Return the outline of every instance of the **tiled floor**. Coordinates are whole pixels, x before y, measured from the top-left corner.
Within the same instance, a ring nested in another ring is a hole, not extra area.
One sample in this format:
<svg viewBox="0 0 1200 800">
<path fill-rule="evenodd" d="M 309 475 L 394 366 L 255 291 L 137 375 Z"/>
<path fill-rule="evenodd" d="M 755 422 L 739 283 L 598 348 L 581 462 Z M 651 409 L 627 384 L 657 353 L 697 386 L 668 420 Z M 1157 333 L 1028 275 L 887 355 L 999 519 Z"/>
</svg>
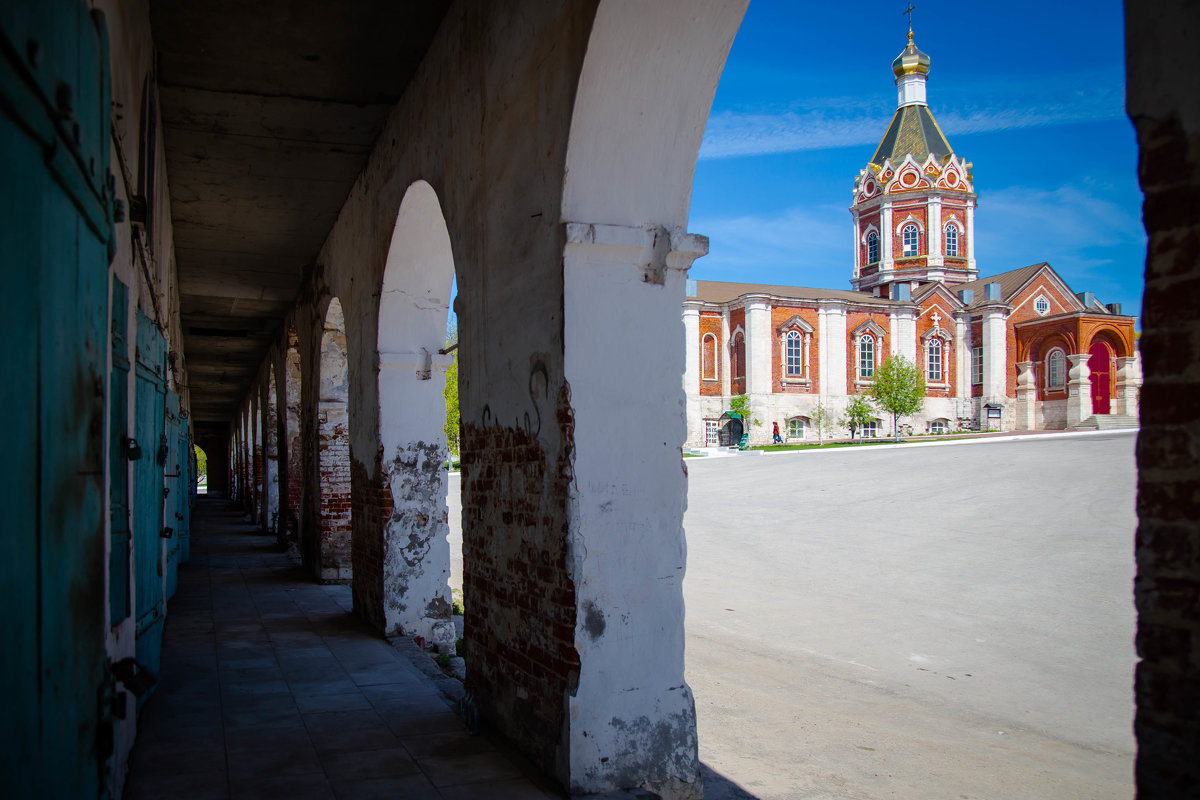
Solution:
<svg viewBox="0 0 1200 800">
<path fill-rule="evenodd" d="M 192 531 L 192 560 L 181 567 L 178 593 L 169 605 L 159 686 L 144 707 L 125 792 L 130 800 L 248 798 L 390 798 L 394 800 L 547 800 L 556 796 L 535 785 L 517 759 L 488 737 L 470 734 L 429 677 L 384 640 L 374 637 L 351 615 L 349 587 L 317 585 L 225 501 L 201 500 Z"/>
</svg>

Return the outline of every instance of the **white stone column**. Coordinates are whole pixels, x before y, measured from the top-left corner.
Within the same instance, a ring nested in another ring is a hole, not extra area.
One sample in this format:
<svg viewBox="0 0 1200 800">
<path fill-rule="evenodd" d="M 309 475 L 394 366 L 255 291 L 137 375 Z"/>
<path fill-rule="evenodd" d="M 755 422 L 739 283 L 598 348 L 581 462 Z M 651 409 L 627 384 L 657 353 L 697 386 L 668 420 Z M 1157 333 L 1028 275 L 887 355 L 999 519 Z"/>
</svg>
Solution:
<svg viewBox="0 0 1200 800">
<path fill-rule="evenodd" d="M 852 212 L 854 222 L 853 226 L 854 244 L 853 251 L 854 255 L 854 266 L 853 277 L 858 278 L 863 265 L 862 256 L 862 236 L 860 214 L 858 209 L 854 208 Z"/>
<path fill-rule="evenodd" d="M 682 314 L 685 343 L 685 364 L 683 378 L 683 388 L 685 393 L 687 434 L 685 442 L 687 446 L 703 446 L 704 426 L 700 411 L 701 354 L 699 326 L 700 312 L 698 303 L 685 303 Z"/>
<path fill-rule="evenodd" d="M 679 231 L 599 224 L 567 223 L 563 292 L 564 378 L 570 389 L 573 447 L 568 494 L 567 571 L 573 585 L 576 622 L 573 648 L 578 655 L 578 678 L 567 698 L 563 724 L 569 743 L 572 775 L 595 775 L 609 755 L 644 761 L 665 776 L 694 762 L 694 700 L 684 677 L 684 606 L 682 586 L 687 554 L 682 524 L 687 482 L 679 451 L 686 434 L 681 380 L 686 360 L 681 317 L 687 271 L 694 259 L 707 251 L 707 239 Z M 624 754 L 617 748 L 637 746 L 659 730 L 681 732 L 669 752 Z M 628 394 L 634 386 L 638 395 L 637 424 L 629 424 Z M 542 413 L 555 414 L 553 397 Z"/>
<path fill-rule="evenodd" d="M 893 217 L 891 201 L 886 201 L 882 203 L 880 220 L 881 228 L 880 235 L 881 251 L 880 272 L 894 268 L 892 221 Z"/>
<path fill-rule="evenodd" d="M 1068 393 L 1067 410 L 1067 425 L 1070 427 L 1092 416 L 1092 404 L 1090 380 L 1090 370 L 1088 366 L 1089 353 L 1067 355 L 1070 365 L 1067 384 Z"/>
<path fill-rule="evenodd" d="M 773 386 L 773 373 L 772 369 L 776 351 L 774 344 L 775 339 L 771 324 L 771 307 L 769 301 L 765 299 L 750 299 L 746 306 L 746 392 L 750 401 L 751 419 L 744 423 L 753 444 L 770 444 L 771 427 L 766 415 Z M 755 417 L 762 422 L 761 427 L 753 424 Z"/>
<path fill-rule="evenodd" d="M 894 308 L 891 312 L 889 318 L 889 355 L 902 355 L 911 362 L 920 366 L 917 361 L 916 332 L 916 308 Z"/>
<path fill-rule="evenodd" d="M 1002 305 L 993 305 L 984 309 L 982 323 L 983 369 L 983 393 L 984 402 L 1003 403 L 1006 398 L 1007 386 L 1007 366 L 1006 315 L 1007 307 Z"/>
<path fill-rule="evenodd" d="M 966 229 L 967 241 L 966 246 L 967 266 L 969 270 L 976 270 L 976 262 L 974 252 L 974 218 L 975 200 L 968 199 L 966 207 Z"/>
<path fill-rule="evenodd" d="M 748 395 L 763 395 L 770 394 L 772 386 L 772 367 L 774 344 L 770 322 L 770 303 L 765 300 L 750 300 L 746 306 L 746 387 Z"/>
<path fill-rule="evenodd" d="M 940 198 L 932 197 L 928 203 L 929 216 L 927 240 L 928 244 L 928 255 L 927 262 L 929 266 L 944 266 L 943 252 L 942 207 Z"/>
<path fill-rule="evenodd" d="M 960 398 L 971 398 L 971 351 L 973 344 L 971 340 L 971 327 L 969 317 L 963 314 L 955 316 L 956 344 L 955 342 L 957 384 L 956 395 Z"/>
<path fill-rule="evenodd" d="M 1037 392 L 1033 361 L 1026 361 L 1017 363 L 1018 373 L 1016 389 L 1016 416 L 1015 425 L 1018 430 L 1033 430 L 1036 426 L 1036 398 Z"/>
<path fill-rule="evenodd" d="M 822 358 L 821 371 L 821 380 L 825 387 L 825 395 L 832 398 L 844 398 L 847 393 L 847 379 L 846 375 L 847 363 L 847 329 L 846 304 L 840 301 L 821 301 L 819 309 L 823 315 L 824 325 L 820 347 Z"/>
<path fill-rule="evenodd" d="M 1134 357 L 1118 357 L 1117 362 L 1116 389 L 1116 397 L 1114 404 L 1117 410 L 1113 413 L 1122 413 L 1130 416 L 1137 417 L 1139 412 L 1138 395 L 1142 382 L 1138 367 L 1138 359 Z"/>
</svg>

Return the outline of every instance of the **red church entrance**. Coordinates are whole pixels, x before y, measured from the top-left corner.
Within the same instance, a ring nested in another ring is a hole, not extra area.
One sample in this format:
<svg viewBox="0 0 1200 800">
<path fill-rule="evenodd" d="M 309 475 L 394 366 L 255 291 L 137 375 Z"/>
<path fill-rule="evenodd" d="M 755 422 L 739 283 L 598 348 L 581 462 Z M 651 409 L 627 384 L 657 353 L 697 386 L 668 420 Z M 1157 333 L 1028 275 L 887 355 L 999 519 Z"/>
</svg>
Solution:
<svg viewBox="0 0 1200 800">
<path fill-rule="evenodd" d="M 1090 357 L 1088 363 L 1091 387 L 1092 409 L 1092 414 L 1110 414 L 1111 381 L 1111 352 L 1109 346 L 1102 342 L 1096 342 L 1089 350 Z"/>
</svg>

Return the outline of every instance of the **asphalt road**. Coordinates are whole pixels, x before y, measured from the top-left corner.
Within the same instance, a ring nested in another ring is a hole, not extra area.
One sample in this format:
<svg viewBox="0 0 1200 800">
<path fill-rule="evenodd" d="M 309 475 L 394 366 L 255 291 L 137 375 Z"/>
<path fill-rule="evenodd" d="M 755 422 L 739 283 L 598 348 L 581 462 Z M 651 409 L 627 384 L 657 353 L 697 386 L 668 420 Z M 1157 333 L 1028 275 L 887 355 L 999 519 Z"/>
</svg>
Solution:
<svg viewBox="0 0 1200 800">
<path fill-rule="evenodd" d="M 1132 602 L 1135 471 L 1132 432 L 907 448 L 837 450 L 730 459 L 689 459 L 687 614 L 688 679 L 697 699 L 701 757 L 709 767 L 760 800 L 811 798 L 1132 798 L 1134 615 Z"/>
<path fill-rule="evenodd" d="M 1133 432 L 889 448 L 836 449 L 754 457 L 688 460 L 687 678 L 695 694 L 707 800 L 750 797 L 766 800 L 910 798 L 914 800 L 1101 800 L 1132 797 L 1134 618 L 1132 601 L 1135 474 Z M 458 475 L 449 480 L 453 586 L 461 585 Z"/>
</svg>

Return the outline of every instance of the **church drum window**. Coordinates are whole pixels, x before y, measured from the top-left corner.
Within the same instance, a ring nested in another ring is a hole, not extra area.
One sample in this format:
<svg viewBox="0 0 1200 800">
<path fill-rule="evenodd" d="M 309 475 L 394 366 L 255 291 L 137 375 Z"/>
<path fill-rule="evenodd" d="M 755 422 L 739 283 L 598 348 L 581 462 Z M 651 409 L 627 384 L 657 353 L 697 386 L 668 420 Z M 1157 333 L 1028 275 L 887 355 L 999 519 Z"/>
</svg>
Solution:
<svg viewBox="0 0 1200 800">
<path fill-rule="evenodd" d="M 916 224 L 910 223 L 903 227 L 902 232 L 902 252 L 904 257 L 910 257 L 917 256 L 919 252 L 919 229 Z"/>
<path fill-rule="evenodd" d="M 929 340 L 927 347 L 927 380 L 931 382 L 938 383 L 943 382 L 943 347 L 942 342 L 938 337 L 934 337 Z"/>
<path fill-rule="evenodd" d="M 875 362 L 875 342 L 874 337 L 870 334 L 863 334 L 859 339 L 859 359 L 858 374 L 861 379 L 869 379 L 873 378 Z"/>
<path fill-rule="evenodd" d="M 948 224 L 945 229 L 945 255 L 948 257 L 958 257 L 958 241 L 959 237 L 957 227 L 953 224 Z"/>
<path fill-rule="evenodd" d="M 799 331 L 793 330 L 786 334 L 786 376 L 791 377 L 802 377 L 804 373 L 803 364 L 803 337 Z"/>
<path fill-rule="evenodd" d="M 867 263 L 871 264 L 879 262 L 879 236 L 874 230 L 867 234 Z"/>
<path fill-rule="evenodd" d="M 1046 358 L 1046 388 L 1049 390 L 1062 390 L 1065 386 L 1065 354 L 1061 349 L 1055 348 L 1050 351 Z"/>
</svg>

